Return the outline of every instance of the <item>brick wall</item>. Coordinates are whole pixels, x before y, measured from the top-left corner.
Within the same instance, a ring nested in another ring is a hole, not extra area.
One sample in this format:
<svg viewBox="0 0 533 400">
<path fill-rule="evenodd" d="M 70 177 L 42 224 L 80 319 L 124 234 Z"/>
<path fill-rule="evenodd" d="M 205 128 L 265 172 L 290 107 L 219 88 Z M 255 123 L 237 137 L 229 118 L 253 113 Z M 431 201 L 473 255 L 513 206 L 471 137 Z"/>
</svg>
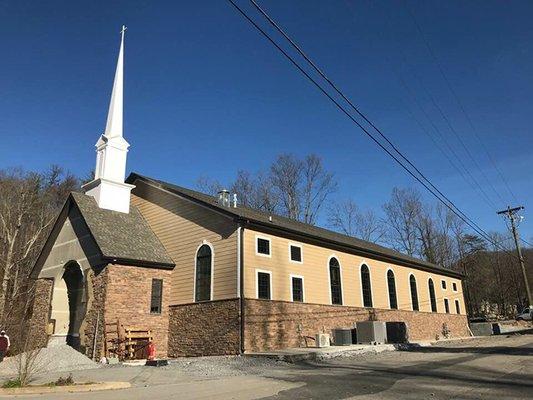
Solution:
<svg viewBox="0 0 533 400">
<path fill-rule="evenodd" d="M 169 345 L 169 356 L 173 357 L 182 356 L 198 356 L 239 354 L 240 341 L 240 305 L 238 299 L 216 301 L 170 306 Z"/>
<path fill-rule="evenodd" d="M 167 357 L 169 321 L 169 304 L 171 271 L 159 269 L 109 264 L 106 268 L 107 272 L 107 280 L 105 302 L 105 322 L 118 321 L 122 325 L 152 330 L 157 357 Z M 163 279 L 163 289 L 162 310 L 161 314 L 150 314 L 152 279 Z"/>
<path fill-rule="evenodd" d="M 261 351 L 305 346 L 304 336 L 314 336 L 318 332 L 331 333 L 332 328 L 347 327 L 352 327 L 354 322 L 370 320 L 389 321 L 402 321 L 407 323 L 409 337 L 410 341 L 425 340 L 435 340 L 436 335 L 442 338 L 443 323 L 446 323 L 452 337 L 468 337 L 467 319 L 465 315 L 377 309 L 368 309 L 356 307 L 323 305 L 315 304 L 245 299 L 245 351 Z"/>
</svg>

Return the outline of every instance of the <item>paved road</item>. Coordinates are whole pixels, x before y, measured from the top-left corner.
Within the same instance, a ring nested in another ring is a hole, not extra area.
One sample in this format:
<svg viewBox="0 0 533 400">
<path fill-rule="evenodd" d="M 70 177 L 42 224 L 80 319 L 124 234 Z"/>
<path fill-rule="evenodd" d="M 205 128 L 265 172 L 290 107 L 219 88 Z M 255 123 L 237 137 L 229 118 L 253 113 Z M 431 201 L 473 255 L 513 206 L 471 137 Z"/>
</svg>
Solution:
<svg viewBox="0 0 533 400">
<path fill-rule="evenodd" d="M 115 380 L 130 381 L 134 387 L 126 390 L 77 394 L 17 397 L 19 399 L 55 399 L 59 400 L 84 399 L 108 400 L 123 399 L 319 399 L 333 400 L 338 399 L 481 399 L 485 400 L 516 399 L 533 399 L 533 335 L 514 335 L 452 342 L 408 352 L 392 352 L 349 358 L 339 358 L 326 363 L 290 365 L 277 363 L 254 364 L 250 367 L 241 360 L 236 368 L 225 362 L 219 366 L 215 364 L 207 370 L 203 367 L 196 370 L 185 372 L 183 367 L 162 369 L 142 367 L 110 368 L 75 372 L 76 380 Z M 52 376 L 40 378 L 45 381 Z"/>
</svg>

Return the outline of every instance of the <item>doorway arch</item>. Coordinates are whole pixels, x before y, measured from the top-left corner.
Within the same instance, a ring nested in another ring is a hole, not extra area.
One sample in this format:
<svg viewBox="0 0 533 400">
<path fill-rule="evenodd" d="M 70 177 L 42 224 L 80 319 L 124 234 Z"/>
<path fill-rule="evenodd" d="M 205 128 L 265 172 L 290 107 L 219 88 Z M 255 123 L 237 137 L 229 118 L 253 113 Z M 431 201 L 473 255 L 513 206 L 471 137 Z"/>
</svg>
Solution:
<svg viewBox="0 0 533 400">
<path fill-rule="evenodd" d="M 85 286 L 86 279 L 80 265 L 75 261 L 71 261 L 65 264 L 62 280 L 64 282 L 67 290 L 68 304 L 68 312 L 69 316 L 68 321 L 68 329 L 66 337 L 66 343 L 77 350 L 81 350 L 80 331 L 81 326 L 85 317 L 87 301 Z"/>
</svg>

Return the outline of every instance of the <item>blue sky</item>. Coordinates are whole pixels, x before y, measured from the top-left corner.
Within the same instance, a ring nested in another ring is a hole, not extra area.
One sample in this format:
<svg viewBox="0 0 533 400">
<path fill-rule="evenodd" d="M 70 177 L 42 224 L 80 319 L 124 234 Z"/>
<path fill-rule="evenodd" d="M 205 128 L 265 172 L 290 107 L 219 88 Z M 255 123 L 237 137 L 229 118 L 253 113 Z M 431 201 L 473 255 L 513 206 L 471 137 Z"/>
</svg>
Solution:
<svg viewBox="0 0 533 400">
<path fill-rule="evenodd" d="M 56 163 L 81 176 L 94 167 L 94 144 L 104 128 L 118 48 L 120 25 L 129 26 L 126 39 L 125 136 L 131 145 L 127 169 L 192 187 L 199 176 L 210 176 L 224 182 L 230 180 L 238 169 L 265 169 L 279 152 L 299 154 L 318 153 L 339 181 L 338 199 L 352 198 L 362 207 L 379 211 L 393 187 L 417 185 L 340 113 L 225 1 L 129 1 L 62 2 L 4 1 L 0 4 L 0 168 L 21 166 L 29 170 L 41 170 Z M 467 183 L 435 145 L 434 140 L 452 157 L 433 123 L 498 208 L 516 203 L 497 174 L 425 45 L 426 38 L 480 137 L 520 203 L 527 207 L 521 229 L 525 239 L 533 238 L 531 173 L 532 169 L 533 63 L 533 2 L 521 1 L 377 1 L 279 1 L 260 2 L 269 12 L 387 135 L 458 205 L 486 230 L 504 230 L 503 222 L 472 185 Z M 472 162 L 432 101 L 431 96 L 474 157 L 480 169 Z M 411 10 L 424 33 L 421 37 L 407 8 Z M 246 0 L 239 3 L 251 10 Z"/>
</svg>

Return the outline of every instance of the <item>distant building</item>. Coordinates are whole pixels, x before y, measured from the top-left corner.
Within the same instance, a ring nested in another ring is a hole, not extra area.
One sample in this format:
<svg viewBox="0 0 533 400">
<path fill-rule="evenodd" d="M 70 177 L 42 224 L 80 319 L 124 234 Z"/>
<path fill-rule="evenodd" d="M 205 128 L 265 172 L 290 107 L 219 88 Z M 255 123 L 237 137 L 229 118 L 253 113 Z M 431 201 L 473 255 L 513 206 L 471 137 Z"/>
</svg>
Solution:
<svg viewBox="0 0 533 400">
<path fill-rule="evenodd" d="M 91 356 L 99 357 L 105 353 L 106 326 L 117 322 L 121 325 L 146 328 L 152 331 L 159 356 L 186 356 L 227 354 L 302 346 L 311 337 L 364 320 L 401 321 L 406 322 L 410 340 L 432 340 L 447 330 L 455 337 L 469 336 L 460 274 L 371 243 L 275 215 L 271 215 L 240 206 L 227 191 L 217 198 L 134 173 L 125 179 L 126 157 L 129 145 L 122 135 L 123 39 L 122 38 L 106 129 L 97 143 L 97 162 L 95 179 L 84 186 L 84 194 L 71 193 L 35 265 L 32 276 L 38 280 L 32 327 L 52 336 L 52 340 L 68 342 Z"/>
</svg>

